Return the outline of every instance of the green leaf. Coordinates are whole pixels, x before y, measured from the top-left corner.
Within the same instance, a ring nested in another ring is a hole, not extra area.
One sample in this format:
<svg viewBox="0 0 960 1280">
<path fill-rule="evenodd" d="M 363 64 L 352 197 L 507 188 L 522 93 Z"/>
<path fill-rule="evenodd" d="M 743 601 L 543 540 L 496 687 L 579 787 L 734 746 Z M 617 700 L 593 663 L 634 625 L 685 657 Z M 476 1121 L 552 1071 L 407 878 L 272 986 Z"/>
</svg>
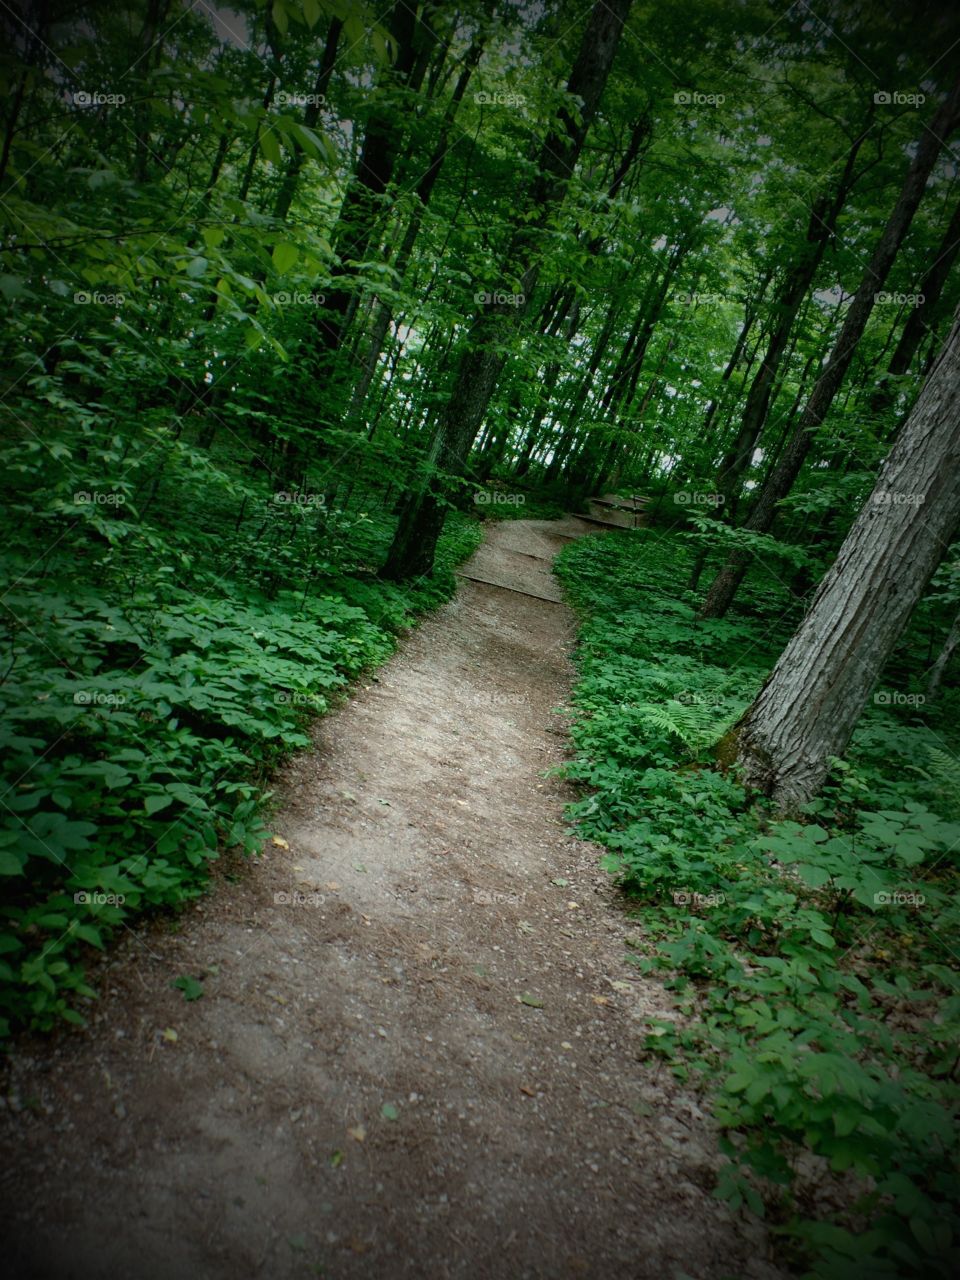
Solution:
<svg viewBox="0 0 960 1280">
<path fill-rule="evenodd" d="M 22 874 L 27 860 L 27 855 L 17 851 L 6 849 L 8 850 L 0 850 L 0 875 L 12 876 Z"/>
<path fill-rule="evenodd" d="M 171 986 L 182 991 L 185 1000 L 189 1002 L 197 1000 L 205 993 L 202 984 L 194 978 L 190 976 L 181 976 L 171 982 Z"/>
<path fill-rule="evenodd" d="M 299 256 L 299 249 L 294 245 L 288 242 L 280 242 L 273 248 L 272 259 L 275 269 L 282 274 L 290 270 L 295 264 Z"/>
<path fill-rule="evenodd" d="M 281 150 L 276 135 L 271 127 L 267 126 L 261 130 L 258 141 L 261 150 L 266 159 L 272 164 L 278 167 L 281 163 Z"/>
<path fill-rule="evenodd" d="M 173 797 L 167 794 L 154 794 L 146 797 L 144 805 L 145 811 L 148 816 L 151 816 L 166 808 L 173 803 Z"/>
</svg>

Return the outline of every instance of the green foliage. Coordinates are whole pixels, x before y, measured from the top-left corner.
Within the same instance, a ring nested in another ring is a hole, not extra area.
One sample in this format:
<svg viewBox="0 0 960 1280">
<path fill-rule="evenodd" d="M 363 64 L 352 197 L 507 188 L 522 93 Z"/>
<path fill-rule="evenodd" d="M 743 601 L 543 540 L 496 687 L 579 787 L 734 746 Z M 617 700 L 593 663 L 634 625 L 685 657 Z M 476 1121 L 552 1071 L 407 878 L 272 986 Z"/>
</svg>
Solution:
<svg viewBox="0 0 960 1280">
<path fill-rule="evenodd" d="M 814 1277 L 946 1277 L 958 1267 L 960 1176 L 952 1135 L 957 1105 L 956 1046 L 960 1023 L 960 984 L 949 939 L 956 936 L 960 831 L 954 793 L 943 803 L 957 767 L 940 738 L 922 725 L 904 726 L 887 710 L 870 711 L 827 786 L 799 821 L 778 821 L 710 760 L 709 746 L 751 701 L 782 638 L 769 617 L 747 624 L 697 624 L 676 583 L 685 579 L 684 543 L 640 532 L 573 544 L 560 557 L 558 573 L 582 618 L 573 732 L 575 757 L 568 771 L 586 793 L 569 810 L 580 834 L 606 846 L 605 866 L 618 877 L 648 940 L 631 962 L 665 976 L 682 1018 L 650 1024 L 646 1043 L 684 1080 L 692 1074 L 713 1086 L 715 1114 L 728 1158 L 715 1192 L 731 1205 L 769 1214 L 795 1267 Z M 822 1204 L 825 1190 L 840 1207 L 828 1222 Z"/>
<path fill-rule="evenodd" d="M 84 979 L 83 956 L 143 910 L 176 907 L 201 892 L 212 861 L 225 846 L 254 854 L 263 842 L 268 775 L 285 754 L 309 745 L 309 721 L 326 710 L 347 683 L 391 654 L 396 634 L 454 590 L 453 566 L 477 545 L 479 526 L 461 516 L 450 522 L 433 575 L 406 589 L 380 582 L 363 564 L 382 555 L 393 521 L 357 508 L 315 509 L 274 501 L 271 481 L 246 477 L 228 453 L 213 458 L 161 433 L 105 435 L 82 419 L 74 431 L 61 419 L 55 464 L 22 439 L 3 458 L 5 477 L 2 640 L 5 663 L 0 691 L 3 803 L 0 812 L 0 1001 L 1 1029 L 83 1020 L 77 1003 L 94 995 Z M 144 497 L 138 458 L 161 447 L 166 466 Z"/>
</svg>

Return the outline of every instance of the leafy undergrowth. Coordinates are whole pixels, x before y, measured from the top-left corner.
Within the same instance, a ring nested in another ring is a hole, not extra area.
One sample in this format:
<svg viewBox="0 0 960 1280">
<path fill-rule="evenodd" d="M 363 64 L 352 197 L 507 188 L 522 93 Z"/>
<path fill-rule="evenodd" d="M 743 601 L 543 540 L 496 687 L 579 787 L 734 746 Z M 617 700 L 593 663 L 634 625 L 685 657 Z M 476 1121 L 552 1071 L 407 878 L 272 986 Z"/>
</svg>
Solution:
<svg viewBox="0 0 960 1280">
<path fill-rule="evenodd" d="M 478 544 L 477 521 L 451 517 L 432 576 L 402 589 L 374 576 L 392 527 L 392 517 L 352 504 L 349 510 L 328 509 L 322 495 L 277 494 L 267 478 L 165 432 L 145 430 L 136 443 L 105 440 L 89 420 L 67 437 L 61 428 L 53 459 L 37 439 L 20 439 L 0 462 L 6 470 L 2 599 L 0 871 L 0 1035 L 22 1025 L 45 1030 L 62 1018 L 80 1024 L 83 1003 L 94 996 L 84 978 L 84 955 L 140 911 L 177 906 L 202 892 L 211 861 L 225 847 L 256 851 L 266 836 L 263 820 L 270 772 L 285 754 L 308 745 L 307 725 L 352 678 L 388 657 L 398 632 L 453 593 L 453 567 Z"/>
<path fill-rule="evenodd" d="M 751 617 L 697 623 L 694 597 L 678 588 L 689 570 L 681 543 L 643 531 L 572 543 L 556 568 L 581 619 L 570 775 L 586 792 L 570 809 L 580 835 L 607 846 L 606 864 L 629 896 L 646 940 L 632 960 L 644 971 L 662 973 L 676 1000 L 677 1017 L 649 1026 L 648 1049 L 668 1060 L 680 1079 L 695 1078 L 712 1091 L 726 1163 L 715 1193 L 731 1205 L 765 1213 L 782 1243 L 785 1260 L 803 1275 L 857 1280 L 955 1275 L 960 1192 L 954 1130 L 960 990 L 951 939 L 956 938 L 960 771 L 943 727 L 957 711 L 949 705 L 922 724 L 915 714 L 871 707 L 827 787 L 796 821 L 779 820 L 711 760 L 711 746 L 748 706 L 787 636 L 776 610 L 791 607 L 771 585 L 751 588 Z"/>
</svg>

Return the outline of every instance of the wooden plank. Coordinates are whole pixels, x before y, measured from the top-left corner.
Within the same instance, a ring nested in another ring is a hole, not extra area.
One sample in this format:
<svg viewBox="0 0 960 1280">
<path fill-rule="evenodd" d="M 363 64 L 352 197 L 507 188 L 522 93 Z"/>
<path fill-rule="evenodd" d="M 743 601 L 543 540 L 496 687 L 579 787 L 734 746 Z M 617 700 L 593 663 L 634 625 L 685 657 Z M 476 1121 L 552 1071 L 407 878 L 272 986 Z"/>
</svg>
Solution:
<svg viewBox="0 0 960 1280">
<path fill-rule="evenodd" d="M 591 523 L 622 530 L 626 529 L 644 527 L 639 524 L 634 524 L 633 526 L 621 524 L 617 522 L 603 519 L 599 517 L 587 514 L 577 513 L 577 518 Z"/>
<path fill-rule="evenodd" d="M 545 596 L 519 588 L 510 586 L 458 570 L 457 576 L 476 582 L 506 590 L 550 603 L 564 605 L 564 600 Z"/>
</svg>

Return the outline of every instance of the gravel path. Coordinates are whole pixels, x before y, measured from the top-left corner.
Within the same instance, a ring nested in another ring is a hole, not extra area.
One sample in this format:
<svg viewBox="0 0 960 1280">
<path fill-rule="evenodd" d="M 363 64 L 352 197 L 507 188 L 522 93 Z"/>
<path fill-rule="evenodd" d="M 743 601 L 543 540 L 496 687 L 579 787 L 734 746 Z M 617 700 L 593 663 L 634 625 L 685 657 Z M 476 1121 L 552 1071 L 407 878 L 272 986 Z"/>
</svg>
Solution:
<svg viewBox="0 0 960 1280">
<path fill-rule="evenodd" d="M 708 1194 L 720 1159 L 703 1108 L 643 1048 L 645 1018 L 669 1015 L 669 996 L 623 961 L 630 929 L 592 847 L 570 837 L 561 814 L 571 788 L 544 772 L 562 761 L 573 621 L 565 605 L 465 579 L 457 596 L 408 637 L 395 657 L 315 730 L 315 750 L 296 759 L 280 778 L 275 840 L 252 866 L 220 867 L 213 891 L 174 924 L 160 922 L 131 933 L 94 975 L 103 994 L 88 1030 L 18 1044 L 9 1067 L 2 1132 L 8 1275 L 86 1280 L 230 1280 L 322 1276 L 331 1280 L 589 1278 L 600 1280 L 774 1280 L 761 1224 L 729 1213 Z M 496 523 L 466 572 L 555 597 L 548 562 L 565 541 L 588 530 L 573 520 Z M 189 1004 L 168 984 L 183 973 L 202 978 L 204 996 Z"/>
</svg>

